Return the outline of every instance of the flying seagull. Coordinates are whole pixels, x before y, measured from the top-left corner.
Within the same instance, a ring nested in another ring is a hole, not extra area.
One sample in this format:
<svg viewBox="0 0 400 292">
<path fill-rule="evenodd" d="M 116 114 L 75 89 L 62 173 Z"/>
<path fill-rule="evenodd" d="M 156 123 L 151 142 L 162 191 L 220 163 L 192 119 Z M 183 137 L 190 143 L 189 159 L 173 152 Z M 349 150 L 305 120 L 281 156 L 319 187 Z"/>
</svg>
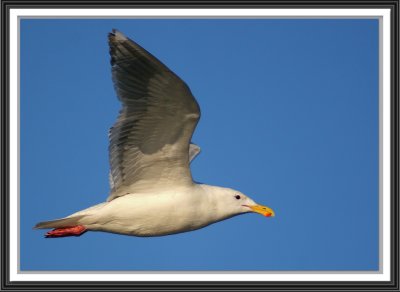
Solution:
<svg viewBox="0 0 400 292">
<path fill-rule="evenodd" d="M 44 236 L 49 237 L 78 236 L 87 231 L 101 231 L 136 236 L 160 236 L 195 230 L 242 213 L 254 212 L 267 216 L 274 216 L 273 210 L 268 207 L 256 204 L 252 199 L 240 192 L 232 189 L 195 183 L 192 178 L 189 163 L 200 153 L 200 148 L 190 141 L 200 117 L 200 109 L 188 86 L 174 73 L 156 58 L 136 43 L 117 30 L 113 30 L 108 36 L 111 57 L 112 77 L 115 89 L 122 106 L 117 120 L 109 132 L 110 191 L 107 201 L 83 210 L 61 219 L 38 223 L 34 228 L 53 228 Z"/>
</svg>

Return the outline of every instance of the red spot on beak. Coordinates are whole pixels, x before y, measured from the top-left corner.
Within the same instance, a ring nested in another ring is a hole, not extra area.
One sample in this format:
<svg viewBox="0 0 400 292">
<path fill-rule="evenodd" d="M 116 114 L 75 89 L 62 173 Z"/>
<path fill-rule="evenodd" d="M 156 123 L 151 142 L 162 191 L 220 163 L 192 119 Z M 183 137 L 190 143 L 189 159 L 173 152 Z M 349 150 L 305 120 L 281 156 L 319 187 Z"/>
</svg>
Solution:
<svg viewBox="0 0 400 292">
<path fill-rule="evenodd" d="M 267 213 L 266 212 L 265 217 L 269 217 L 273 214 L 271 213 Z"/>
</svg>

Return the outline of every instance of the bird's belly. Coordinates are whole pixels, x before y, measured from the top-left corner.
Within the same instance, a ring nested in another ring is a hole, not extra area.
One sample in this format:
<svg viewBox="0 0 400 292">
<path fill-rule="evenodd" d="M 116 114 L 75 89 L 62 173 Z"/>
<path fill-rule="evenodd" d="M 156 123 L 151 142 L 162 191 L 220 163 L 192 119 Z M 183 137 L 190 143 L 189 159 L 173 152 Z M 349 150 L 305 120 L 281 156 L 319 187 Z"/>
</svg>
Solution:
<svg viewBox="0 0 400 292">
<path fill-rule="evenodd" d="M 195 204 L 184 204 L 181 199 L 179 204 L 165 196 L 159 196 L 153 199 L 149 196 L 142 198 L 133 196 L 130 198 L 124 196 L 111 202 L 113 204 L 104 209 L 98 222 L 89 226 L 90 229 L 137 236 L 159 236 L 189 231 L 203 227 L 213 223 L 212 219 L 198 214 Z"/>
</svg>

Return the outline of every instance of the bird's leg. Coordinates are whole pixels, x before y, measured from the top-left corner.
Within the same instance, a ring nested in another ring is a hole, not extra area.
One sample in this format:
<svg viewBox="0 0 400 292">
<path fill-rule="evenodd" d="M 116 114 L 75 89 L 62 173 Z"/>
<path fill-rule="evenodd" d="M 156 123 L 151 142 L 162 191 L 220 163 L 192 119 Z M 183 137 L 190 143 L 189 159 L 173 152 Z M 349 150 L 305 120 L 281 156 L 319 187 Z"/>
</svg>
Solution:
<svg viewBox="0 0 400 292">
<path fill-rule="evenodd" d="M 88 230 L 83 226 L 81 225 L 77 225 L 79 226 L 67 227 L 61 228 L 57 228 L 53 230 L 46 233 L 45 236 L 47 238 L 57 237 L 74 236 L 79 236 Z"/>
</svg>

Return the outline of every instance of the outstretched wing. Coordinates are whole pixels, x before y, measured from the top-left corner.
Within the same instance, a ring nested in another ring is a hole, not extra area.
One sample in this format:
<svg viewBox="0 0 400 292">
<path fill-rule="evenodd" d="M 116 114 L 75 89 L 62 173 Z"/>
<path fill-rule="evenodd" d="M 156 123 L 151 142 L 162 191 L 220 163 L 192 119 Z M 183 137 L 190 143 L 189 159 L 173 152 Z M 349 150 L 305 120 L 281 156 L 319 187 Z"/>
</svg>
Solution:
<svg viewBox="0 0 400 292">
<path fill-rule="evenodd" d="M 111 191 L 108 201 L 128 193 L 151 191 L 157 188 L 162 188 L 172 184 L 177 185 L 187 185 L 193 183 L 189 166 L 189 146 L 192 135 L 200 116 L 199 106 L 187 85 L 176 75 L 158 60 L 144 49 L 118 31 L 114 30 L 109 35 L 109 42 L 114 86 L 122 106 L 118 119 L 110 131 L 109 135 L 110 143 L 109 148 Z"/>
</svg>

